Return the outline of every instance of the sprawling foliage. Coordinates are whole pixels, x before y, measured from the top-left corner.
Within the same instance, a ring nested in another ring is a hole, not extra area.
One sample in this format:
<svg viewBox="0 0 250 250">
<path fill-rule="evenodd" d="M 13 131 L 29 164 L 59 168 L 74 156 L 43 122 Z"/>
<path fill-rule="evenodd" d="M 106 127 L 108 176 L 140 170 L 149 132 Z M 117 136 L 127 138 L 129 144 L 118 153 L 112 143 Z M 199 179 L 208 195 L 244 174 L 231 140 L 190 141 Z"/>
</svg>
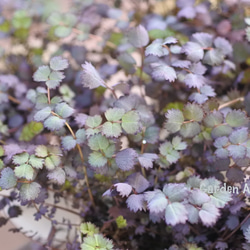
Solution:
<svg viewBox="0 0 250 250">
<path fill-rule="evenodd" d="M 249 53 L 250 29 L 249 6 L 248 1 L 197 1 L 191 0 L 163 1 L 114 1 L 114 5 L 98 1 L 72 1 L 70 12 L 58 11 L 58 6 L 50 1 L 13 1 L 1 1 L 0 37 L 3 42 L 0 52 L 0 208 L 3 212 L 0 218 L 0 226 L 15 217 L 22 216 L 22 212 L 33 207 L 35 220 L 45 219 L 51 224 L 46 239 L 40 238 L 41 249 L 138 249 L 245 249 L 250 250 L 250 215 L 249 211 L 250 181 L 249 175 L 250 157 L 249 117 L 250 113 L 250 60 Z M 56 217 L 64 211 L 77 217 L 77 223 L 66 216 Z M 67 233 L 59 242 L 56 234 L 62 230 Z M 67 206 L 59 203 L 66 200 Z M 25 233 L 23 229 L 14 229 Z"/>
</svg>

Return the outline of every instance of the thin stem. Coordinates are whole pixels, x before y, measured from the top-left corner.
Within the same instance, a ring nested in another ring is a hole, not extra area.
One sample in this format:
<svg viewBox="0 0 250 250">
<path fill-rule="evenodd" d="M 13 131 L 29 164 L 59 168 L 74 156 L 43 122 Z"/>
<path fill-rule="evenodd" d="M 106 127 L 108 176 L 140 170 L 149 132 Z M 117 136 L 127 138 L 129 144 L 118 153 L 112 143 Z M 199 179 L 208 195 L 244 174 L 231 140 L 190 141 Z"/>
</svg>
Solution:
<svg viewBox="0 0 250 250">
<path fill-rule="evenodd" d="M 140 73 L 139 78 L 139 83 L 141 95 L 144 99 L 145 96 L 142 90 L 142 79 L 144 64 L 144 59 L 145 55 L 144 48 L 142 48 L 140 49 L 141 59 Z"/>
<path fill-rule="evenodd" d="M 110 90 L 115 98 L 116 99 L 118 99 L 118 97 L 115 92 L 115 90 L 110 87 L 105 83 L 104 83 L 108 90 L 109 89 Z"/>
<path fill-rule="evenodd" d="M 48 99 L 48 103 L 51 104 L 50 91 L 49 87 L 47 87 L 47 91 Z"/>
<path fill-rule="evenodd" d="M 143 154 L 144 153 L 145 145 L 142 141 L 141 148 L 141 154 Z M 141 165 L 141 170 L 144 177 L 146 178 L 146 174 L 145 170 Z"/>
<path fill-rule="evenodd" d="M 94 200 L 89 183 L 88 178 L 86 166 L 84 164 L 84 159 L 83 155 L 82 150 L 79 144 L 76 144 L 76 146 L 78 150 L 81 160 L 83 164 L 83 169 L 85 177 L 85 181 L 87 186 L 89 196 L 92 204 L 95 209 L 95 204 Z M 71 127 L 67 121 L 66 120 L 64 124 L 66 125 L 70 132 L 73 138 L 76 139 L 75 133 L 73 131 Z M 51 114 L 60 118 L 62 118 L 59 115 L 52 111 L 51 110 Z"/>
<path fill-rule="evenodd" d="M 45 202 L 44 204 L 48 206 L 51 206 L 56 208 L 59 209 L 66 211 L 73 214 L 77 215 L 81 217 L 82 216 L 78 213 L 70 209 L 63 207 L 61 207 L 61 206 L 48 203 Z"/>
<path fill-rule="evenodd" d="M 220 105 L 218 108 L 218 110 L 222 109 L 226 107 L 234 104 L 238 102 L 243 102 L 244 101 L 244 97 L 240 97 L 235 99 Z"/>
<path fill-rule="evenodd" d="M 17 104 L 21 104 L 21 102 L 14 97 L 9 95 L 8 94 L 8 99 L 13 102 Z M 5 93 L 1 91 L 0 91 L 0 93 Z"/>
</svg>

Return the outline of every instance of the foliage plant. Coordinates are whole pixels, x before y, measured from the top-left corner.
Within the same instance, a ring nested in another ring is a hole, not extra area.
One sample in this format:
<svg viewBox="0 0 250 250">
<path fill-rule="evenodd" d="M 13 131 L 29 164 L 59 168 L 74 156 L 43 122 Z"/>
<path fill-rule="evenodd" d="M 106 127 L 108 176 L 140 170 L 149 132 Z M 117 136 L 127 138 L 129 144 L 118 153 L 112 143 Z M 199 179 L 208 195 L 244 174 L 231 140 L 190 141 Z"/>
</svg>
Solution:
<svg viewBox="0 0 250 250">
<path fill-rule="evenodd" d="M 49 1 L 14 1 L 1 1 L 0 37 L 3 45 L 0 52 L 0 205 L 1 213 L 0 226 L 4 226 L 8 220 L 22 215 L 22 211 L 31 207 L 37 209 L 33 219 L 39 221 L 42 217 L 51 222 L 47 243 L 40 242 L 39 249 L 93 250 L 98 249 L 221 249 L 250 249 L 250 217 L 249 208 L 250 186 L 249 170 L 250 158 L 249 116 L 250 112 L 250 89 L 249 4 L 247 0 L 205 1 L 184 0 L 170 1 L 110 1 L 71 1 L 70 11 L 60 12 L 56 3 Z M 80 223 L 55 219 L 56 212 L 65 210 L 78 216 Z M 59 243 L 53 239 L 59 230 L 58 225 L 65 225 L 72 236 Z M 72 200 L 72 210 L 57 204 L 62 199 Z M 53 204 L 48 203 L 49 195 L 54 200 Z M 26 233 L 21 229 L 16 228 L 12 231 Z"/>
</svg>

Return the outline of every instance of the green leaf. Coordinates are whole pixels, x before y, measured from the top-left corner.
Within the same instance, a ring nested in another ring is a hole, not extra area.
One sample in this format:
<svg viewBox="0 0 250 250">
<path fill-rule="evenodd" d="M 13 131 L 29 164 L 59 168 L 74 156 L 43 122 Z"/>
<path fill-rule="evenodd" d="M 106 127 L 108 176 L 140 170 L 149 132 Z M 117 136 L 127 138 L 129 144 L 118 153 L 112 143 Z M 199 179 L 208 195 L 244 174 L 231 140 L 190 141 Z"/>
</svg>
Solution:
<svg viewBox="0 0 250 250">
<path fill-rule="evenodd" d="M 76 135 L 76 140 L 77 144 L 81 144 L 85 142 L 86 136 L 86 134 L 85 129 L 78 129 L 75 135 Z"/>
<path fill-rule="evenodd" d="M 70 107 L 67 103 L 63 102 L 64 103 L 60 103 L 56 105 L 55 112 L 60 116 L 63 118 L 68 118 L 70 116 L 74 113 L 74 109 Z"/>
<path fill-rule="evenodd" d="M 103 156 L 100 152 L 94 152 L 90 154 L 88 160 L 89 164 L 93 167 L 102 167 L 106 165 L 107 163 L 107 158 Z"/>
<path fill-rule="evenodd" d="M 220 125 L 218 126 L 213 128 L 211 132 L 212 139 L 213 137 L 214 139 L 220 137 L 225 136 L 229 136 L 232 132 L 233 130 L 231 129 L 233 128 L 227 125 Z"/>
<path fill-rule="evenodd" d="M 44 125 L 47 128 L 52 131 L 58 130 L 60 129 L 64 126 L 65 120 L 55 116 L 51 116 L 45 120 Z"/>
<path fill-rule="evenodd" d="M 94 135 L 90 137 L 88 143 L 89 147 L 93 150 L 102 150 L 106 149 L 109 145 L 109 143 L 108 139 L 100 134 L 96 134 L 98 135 Z"/>
<path fill-rule="evenodd" d="M 245 113 L 239 110 L 232 110 L 234 111 L 230 111 L 227 115 L 225 119 L 228 124 L 229 125 L 233 127 L 238 127 L 243 126 L 247 124 L 248 120 Z"/>
<path fill-rule="evenodd" d="M 112 241 L 105 238 L 100 234 L 94 234 L 93 236 L 89 236 L 85 237 L 82 246 L 81 244 L 81 249 L 84 250 L 98 250 L 96 249 L 105 250 L 111 250 L 115 249 L 113 247 Z"/>
<path fill-rule="evenodd" d="M 62 38 L 66 37 L 70 35 L 72 31 L 72 28 L 70 27 L 63 26 L 59 26 L 55 28 L 54 32 L 57 37 Z"/>
<path fill-rule="evenodd" d="M 0 156 L 1 158 L 4 154 L 4 150 L 2 146 L 0 146 Z"/>
<path fill-rule="evenodd" d="M 34 74 L 33 77 L 34 81 L 41 82 L 41 81 L 45 81 L 49 80 L 49 76 L 51 72 L 49 67 L 47 66 L 40 66 Z"/>
<path fill-rule="evenodd" d="M 92 236 L 92 235 L 97 234 L 99 233 L 99 229 L 93 224 L 90 222 L 85 222 L 86 223 L 82 223 L 80 226 L 80 231 L 83 235 L 84 234 Z"/>
<path fill-rule="evenodd" d="M 68 63 L 67 59 L 63 59 L 62 57 L 59 56 L 51 58 L 50 63 L 50 68 L 53 70 L 58 71 L 66 69 L 68 67 Z"/>
<path fill-rule="evenodd" d="M 125 113 L 125 110 L 120 108 L 111 108 L 113 109 L 109 109 L 105 112 L 105 116 L 108 121 L 119 121 Z"/>
<path fill-rule="evenodd" d="M 33 182 L 29 184 L 22 184 L 21 188 L 20 189 L 20 197 L 22 201 L 28 201 L 33 200 L 37 198 L 39 194 L 41 189 L 41 185 L 35 182 Z"/>
<path fill-rule="evenodd" d="M 40 122 L 31 121 L 31 122 L 25 125 L 22 130 L 21 134 L 19 138 L 19 140 L 24 141 L 31 141 L 36 135 L 40 134 L 43 130 L 43 124 Z"/>
<path fill-rule="evenodd" d="M 20 178 L 24 178 L 28 180 L 32 180 L 35 172 L 33 168 L 28 164 L 23 164 L 14 168 L 16 169 L 14 170 L 16 177 Z"/>
<path fill-rule="evenodd" d="M 61 162 L 61 158 L 59 156 L 55 155 L 51 155 L 51 156 L 46 157 L 45 162 L 45 166 L 48 170 L 52 170 L 59 166 Z"/>
<path fill-rule="evenodd" d="M 54 89 L 59 86 L 60 83 L 65 77 L 63 73 L 58 71 L 52 71 L 50 75 L 49 76 L 49 80 L 46 81 L 46 84 L 48 88 L 53 89 Z"/>
<path fill-rule="evenodd" d="M 160 153 L 165 156 L 167 161 L 172 164 L 173 163 L 177 162 L 180 157 L 179 151 L 178 153 L 177 151 L 173 149 L 172 144 L 170 142 L 166 142 L 162 144 L 161 144 L 159 148 Z"/>
<path fill-rule="evenodd" d="M 172 141 L 173 148 L 176 150 L 183 150 L 187 148 L 187 146 L 186 142 L 182 142 L 181 139 L 181 137 L 177 136 L 175 136 Z"/>
<path fill-rule="evenodd" d="M 108 137 L 114 137 L 116 138 L 120 136 L 122 132 L 122 130 L 120 124 L 117 123 L 105 122 L 102 127 L 102 130 L 103 134 L 107 136 Z"/>
<path fill-rule="evenodd" d="M 111 158 L 114 154 L 116 150 L 116 148 L 115 144 L 112 144 L 110 145 L 105 149 L 103 151 L 106 157 Z"/>
<path fill-rule="evenodd" d="M 37 112 L 34 116 L 34 120 L 38 122 L 40 121 L 44 121 L 51 113 L 51 109 L 50 107 L 46 107 L 42 109 Z"/>
<path fill-rule="evenodd" d="M 18 154 L 13 156 L 12 160 L 15 165 L 20 165 L 26 163 L 27 163 L 27 162 L 29 158 L 29 154 L 25 152 L 26 153 Z"/>
<path fill-rule="evenodd" d="M 181 135 L 185 138 L 191 138 L 195 136 L 200 133 L 201 129 L 200 130 L 200 125 L 196 122 L 191 122 L 189 123 L 184 124 L 181 126 L 180 135 Z"/>
<path fill-rule="evenodd" d="M 122 127 L 125 131 L 125 132 L 129 134 L 133 134 L 137 133 L 140 129 L 140 118 L 139 114 L 135 111 L 134 112 L 133 110 L 128 112 L 122 116 Z"/>
<path fill-rule="evenodd" d="M 29 160 L 29 164 L 33 167 L 37 169 L 42 169 L 44 163 L 44 159 L 36 157 L 35 155 L 31 155 Z"/>
<path fill-rule="evenodd" d="M 89 127 L 92 128 L 94 128 L 98 126 L 102 123 L 102 117 L 100 115 L 96 115 L 94 116 L 89 116 L 87 119 L 85 124 Z"/>
<path fill-rule="evenodd" d="M 204 119 L 204 123 L 206 127 L 208 127 L 213 128 L 213 127 L 218 125 L 222 123 L 223 123 L 223 116 L 221 112 L 217 111 L 213 111 L 213 112 L 207 115 Z"/>
<path fill-rule="evenodd" d="M 15 175 L 13 170 L 9 167 L 4 168 L 1 172 L 0 183 L 0 187 L 3 189 L 9 189 L 15 187 L 17 183 L 17 179 Z"/>
<path fill-rule="evenodd" d="M 63 23 L 63 17 L 61 13 L 55 12 L 53 13 L 49 16 L 49 17 L 47 21 L 48 21 L 48 23 L 54 26 L 56 26 L 60 24 L 62 21 Z"/>
<path fill-rule="evenodd" d="M 181 126 L 183 123 L 184 122 L 184 118 L 183 114 L 180 110 L 174 109 L 170 109 L 165 115 L 167 119 L 166 128 L 169 132 L 174 133 L 180 130 Z"/>
<path fill-rule="evenodd" d="M 44 157 L 48 156 L 48 151 L 47 147 L 43 145 L 40 145 L 36 147 L 35 152 L 36 156 L 40 157 Z"/>
<path fill-rule="evenodd" d="M 224 55 L 220 49 L 214 49 L 207 51 L 205 54 L 205 55 L 203 59 L 203 63 L 213 66 L 216 66 L 222 64 L 224 60 Z"/>
<path fill-rule="evenodd" d="M 69 150 L 73 149 L 76 145 L 77 144 L 76 139 L 75 139 L 71 136 L 66 136 L 62 138 L 62 145 L 64 149 L 69 151 Z"/>
<path fill-rule="evenodd" d="M 203 111 L 200 107 L 200 106 L 194 103 L 188 103 L 184 108 L 184 109 L 183 113 L 185 118 L 189 120 L 191 120 L 199 122 L 202 120 L 203 116 Z"/>
<path fill-rule="evenodd" d="M 127 227 L 127 222 L 125 218 L 121 215 L 116 218 L 116 222 L 117 226 L 119 229 Z"/>
</svg>

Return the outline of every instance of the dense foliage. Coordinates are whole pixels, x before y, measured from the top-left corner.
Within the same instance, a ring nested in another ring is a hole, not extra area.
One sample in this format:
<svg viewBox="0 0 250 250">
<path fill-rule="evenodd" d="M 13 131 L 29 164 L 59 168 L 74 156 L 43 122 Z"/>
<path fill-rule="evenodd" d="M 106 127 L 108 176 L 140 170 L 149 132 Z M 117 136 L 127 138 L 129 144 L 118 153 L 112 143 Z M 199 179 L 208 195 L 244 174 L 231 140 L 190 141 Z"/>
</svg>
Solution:
<svg viewBox="0 0 250 250">
<path fill-rule="evenodd" d="M 2 15 L 0 21 L 1 52 L 0 67 L 0 181 L 1 193 L 0 208 L 3 212 L 0 219 L 0 226 L 5 225 L 9 219 L 21 216 L 24 210 L 30 207 L 35 208 L 34 220 L 46 219 L 51 222 L 47 239 L 40 239 L 41 249 L 170 249 L 245 249 L 250 250 L 250 216 L 249 212 L 250 180 L 249 175 L 250 153 L 249 121 L 250 109 L 250 49 L 249 45 L 250 33 L 249 2 L 245 0 L 205 1 L 184 0 L 170 1 L 112 1 L 108 4 L 101 1 L 73 0 L 69 12 L 58 12 L 58 5 L 50 1 L 13 1 L 0 1 Z M 58 219 L 55 214 L 66 211 L 80 217 L 77 223 L 66 218 Z M 56 235 L 64 227 L 68 234 L 63 241 L 57 242 Z M 70 201 L 70 208 L 59 205 L 61 200 Z M 23 229 L 13 229 L 24 233 Z"/>
</svg>

